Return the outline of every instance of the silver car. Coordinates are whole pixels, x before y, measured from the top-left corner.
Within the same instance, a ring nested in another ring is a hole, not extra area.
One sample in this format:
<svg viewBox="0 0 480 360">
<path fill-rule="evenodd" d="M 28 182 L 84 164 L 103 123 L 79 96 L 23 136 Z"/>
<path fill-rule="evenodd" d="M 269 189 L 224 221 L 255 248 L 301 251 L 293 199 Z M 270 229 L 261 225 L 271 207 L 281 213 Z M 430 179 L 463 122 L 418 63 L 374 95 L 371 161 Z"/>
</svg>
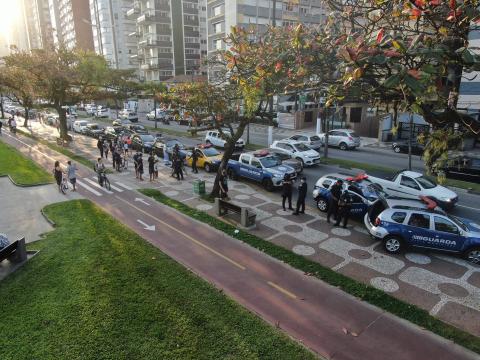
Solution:
<svg viewBox="0 0 480 360">
<path fill-rule="evenodd" d="M 294 141 L 303 143 L 312 149 L 317 150 L 317 151 L 321 148 L 323 144 L 321 138 L 317 135 L 313 133 L 298 133 L 288 138 L 288 140 L 292 140 Z"/>
<path fill-rule="evenodd" d="M 347 150 L 354 149 L 360 146 L 360 138 L 353 130 L 349 129 L 336 129 L 328 131 L 328 145 L 331 146 L 338 147 L 342 150 Z M 321 137 L 323 143 L 325 143 L 325 134 L 320 134 L 320 139 Z"/>
<path fill-rule="evenodd" d="M 292 167 L 295 171 L 297 175 L 302 173 L 303 171 L 303 162 L 297 159 L 293 158 L 289 155 L 283 152 L 274 149 L 268 148 L 270 149 L 264 149 L 259 151 L 265 151 L 269 153 L 276 158 L 283 164 Z"/>
</svg>

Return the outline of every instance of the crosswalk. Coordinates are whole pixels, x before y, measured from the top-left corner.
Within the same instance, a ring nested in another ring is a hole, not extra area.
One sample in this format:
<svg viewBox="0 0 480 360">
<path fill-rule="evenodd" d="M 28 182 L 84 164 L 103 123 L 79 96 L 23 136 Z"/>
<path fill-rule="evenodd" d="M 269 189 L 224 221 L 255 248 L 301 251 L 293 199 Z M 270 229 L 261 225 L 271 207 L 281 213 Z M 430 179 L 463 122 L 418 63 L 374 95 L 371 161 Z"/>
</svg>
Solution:
<svg viewBox="0 0 480 360">
<path fill-rule="evenodd" d="M 103 187 L 98 184 L 97 176 L 93 176 L 92 178 L 86 178 L 77 179 L 77 183 L 80 187 L 97 196 L 102 196 L 106 194 L 110 195 L 116 192 L 120 193 L 127 190 L 133 190 L 133 188 L 121 182 L 117 181 L 111 181 L 111 189 L 109 190 Z"/>
</svg>

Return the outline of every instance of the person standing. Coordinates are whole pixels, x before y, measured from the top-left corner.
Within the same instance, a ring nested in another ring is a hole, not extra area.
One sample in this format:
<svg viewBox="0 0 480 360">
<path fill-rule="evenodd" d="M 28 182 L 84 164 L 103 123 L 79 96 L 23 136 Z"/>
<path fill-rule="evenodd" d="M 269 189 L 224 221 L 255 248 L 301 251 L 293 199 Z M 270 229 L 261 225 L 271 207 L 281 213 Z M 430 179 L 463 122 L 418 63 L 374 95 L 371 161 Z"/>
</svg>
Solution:
<svg viewBox="0 0 480 360">
<path fill-rule="evenodd" d="M 123 146 L 124 156 L 127 157 L 128 155 L 129 146 L 127 141 L 125 139 Z"/>
<path fill-rule="evenodd" d="M 149 171 L 149 181 L 151 182 L 154 180 L 155 176 L 155 159 L 153 153 L 154 152 L 151 152 L 147 160 L 148 161 Z"/>
<path fill-rule="evenodd" d="M 139 155 L 137 159 L 138 169 L 137 167 L 138 172 L 138 176 L 140 181 L 141 181 L 145 180 L 143 178 L 144 169 L 143 162 L 142 153 L 139 153 Z"/>
<path fill-rule="evenodd" d="M 139 178 L 139 174 L 138 170 L 139 166 L 139 158 L 140 160 L 139 152 L 138 152 L 133 155 L 133 159 L 135 171 L 135 175 L 137 179 Z"/>
<path fill-rule="evenodd" d="M 296 206 L 296 210 L 293 214 L 293 215 L 304 214 L 305 212 L 305 200 L 307 193 L 307 188 L 306 177 L 302 177 L 300 185 L 299 185 L 297 202 Z"/>
<path fill-rule="evenodd" d="M 192 173 L 198 173 L 197 165 L 198 157 L 198 153 L 196 148 L 194 148 L 191 156 L 192 162 Z"/>
<path fill-rule="evenodd" d="M 69 180 L 73 187 L 72 191 L 76 191 L 76 171 L 77 169 L 75 164 L 72 164 L 70 160 L 68 161 L 67 162 L 68 166 L 67 167 L 67 176 Z"/>
<path fill-rule="evenodd" d="M 59 192 L 61 192 L 61 186 L 63 173 L 61 168 L 60 165 L 59 161 L 55 161 L 54 165 L 53 174 L 57 184 Z"/>
<path fill-rule="evenodd" d="M 327 222 L 330 223 L 330 218 L 332 214 L 333 214 L 335 222 L 337 220 L 338 214 L 338 204 L 342 191 L 342 189 L 343 181 L 339 179 L 336 182 L 330 189 L 330 195 L 327 216 Z"/>
<path fill-rule="evenodd" d="M 0 119 L 0 135 L 2 135 L 2 129 L 3 123 Z"/>
<path fill-rule="evenodd" d="M 97 147 L 100 153 L 100 157 L 103 158 L 104 151 L 103 142 L 101 138 L 99 138 L 97 142 Z"/>
<path fill-rule="evenodd" d="M 13 134 L 16 134 L 16 130 L 17 124 L 15 118 L 16 117 L 13 117 L 10 125 L 11 126 L 11 130 Z"/>
<path fill-rule="evenodd" d="M 227 173 L 225 168 L 224 168 L 221 170 L 221 174 L 219 179 L 220 195 L 222 199 L 228 199 L 228 180 Z"/>
<path fill-rule="evenodd" d="M 160 161 L 158 156 L 155 153 L 154 157 L 155 161 L 154 162 L 154 178 L 157 179 L 158 179 L 158 167 L 159 161 Z"/>
<path fill-rule="evenodd" d="M 184 180 L 184 177 L 182 167 L 182 159 L 178 156 L 177 156 L 174 162 L 174 169 L 176 177 L 178 181 L 183 180 Z"/>
<path fill-rule="evenodd" d="M 293 183 L 289 174 L 285 174 L 282 187 L 282 206 L 284 211 L 288 210 L 285 208 L 286 203 L 287 198 L 288 200 L 289 210 L 294 210 L 292 207 L 292 189 Z"/>
<path fill-rule="evenodd" d="M 351 195 L 350 194 L 347 190 L 344 190 L 339 199 L 339 201 L 338 205 L 339 209 L 335 226 L 339 226 L 342 219 L 343 219 L 343 228 L 346 228 L 347 226 L 351 210 L 353 200 Z"/>
<path fill-rule="evenodd" d="M 105 159 L 108 159 L 108 155 L 110 148 L 108 143 L 107 140 L 103 140 L 103 145 L 105 157 Z"/>
</svg>

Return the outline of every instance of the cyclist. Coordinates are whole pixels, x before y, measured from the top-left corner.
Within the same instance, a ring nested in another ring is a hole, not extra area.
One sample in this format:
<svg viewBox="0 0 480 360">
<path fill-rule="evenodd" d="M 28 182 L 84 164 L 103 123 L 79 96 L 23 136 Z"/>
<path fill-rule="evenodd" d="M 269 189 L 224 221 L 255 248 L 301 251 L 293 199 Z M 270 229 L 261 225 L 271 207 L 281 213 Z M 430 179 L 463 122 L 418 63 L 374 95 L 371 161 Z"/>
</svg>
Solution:
<svg viewBox="0 0 480 360">
<path fill-rule="evenodd" d="M 94 168 L 96 173 L 97 173 L 99 185 L 103 186 L 103 180 L 105 176 L 105 166 L 103 162 L 101 157 L 99 158 L 98 158 Z"/>
</svg>

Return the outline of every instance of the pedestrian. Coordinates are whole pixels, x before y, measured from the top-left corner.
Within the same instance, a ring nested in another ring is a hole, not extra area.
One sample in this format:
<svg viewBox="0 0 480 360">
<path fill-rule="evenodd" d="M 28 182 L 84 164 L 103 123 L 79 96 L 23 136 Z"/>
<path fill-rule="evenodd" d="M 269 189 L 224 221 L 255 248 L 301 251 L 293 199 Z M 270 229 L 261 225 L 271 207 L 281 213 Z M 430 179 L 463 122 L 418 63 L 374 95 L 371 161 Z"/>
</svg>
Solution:
<svg viewBox="0 0 480 360">
<path fill-rule="evenodd" d="M 183 162 L 180 157 L 176 157 L 175 161 L 174 162 L 174 169 L 176 177 L 178 181 L 183 180 L 184 180 L 184 177 L 182 168 Z"/>
<path fill-rule="evenodd" d="M 17 124 L 14 116 L 11 121 L 11 125 L 10 123 L 12 133 L 15 134 L 16 134 L 16 130 Z"/>
<path fill-rule="evenodd" d="M 2 129 L 3 123 L 0 119 L 0 135 L 2 135 Z"/>
<path fill-rule="evenodd" d="M 282 186 L 282 206 L 284 211 L 288 210 L 285 208 L 286 203 L 287 198 L 288 200 L 289 210 L 294 210 L 292 207 L 292 189 L 293 183 L 289 174 L 285 174 Z"/>
<path fill-rule="evenodd" d="M 60 165 L 59 161 L 55 161 L 54 165 L 53 174 L 57 184 L 59 192 L 61 192 L 61 186 L 63 173 L 61 168 Z"/>
<path fill-rule="evenodd" d="M 330 189 L 330 195 L 328 209 L 327 218 L 327 222 L 330 223 L 330 218 L 332 214 L 333 214 L 335 222 L 337 220 L 338 214 L 338 204 L 342 191 L 342 189 L 343 181 L 339 179 L 336 182 Z"/>
<path fill-rule="evenodd" d="M 221 171 L 219 181 L 220 193 L 220 197 L 223 199 L 228 199 L 228 180 L 227 173 L 225 168 L 224 167 Z"/>
<path fill-rule="evenodd" d="M 172 155 L 172 159 L 171 166 L 172 170 L 171 173 L 171 177 L 175 177 L 176 172 L 175 171 L 175 166 L 177 158 L 177 156 L 175 152 L 173 152 Z"/>
<path fill-rule="evenodd" d="M 158 165 L 160 160 L 158 156 L 155 154 L 154 171 L 154 178 L 157 179 L 158 179 Z"/>
<path fill-rule="evenodd" d="M 139 174 L 138 169 L 139 165 L 139 161 L 140 155 L 139 157 L 139 152 L 138 152 L 133 155 L 134 166 L 135 170 L 135 175 L 137 179 L 139 178 Z"/>
<path fill-rule="evenodd" d="M 192 173 L 198 173 L 197 165 L 198 157 L 198 153 L 196 148 L 194 148 L 191 156 L 192 162 Z"/>
<path fill-rule="evenodd" d="M 139 180 L 142 181 L 144 180 L 143 177 L 144 170 L 143 163 L 142 153 L 139 153 L 139 155 L 137 159 L 138 167 L 138 172 Z"/>
<path fill-rule="evenodd" d="M 75 164 L 72 164 L 70 160 L 68 161 L 67 162 L 68 166 L 67 167 L 67 176 L 69 180 L 73 187 L 72 191 L 76 191 L 76 171 L 77 169 Z"/>
<path fill-rule="evenodd" d="M 97 142 L 97 147 L 100 153 L 100 157 L 103 158 L 104 150 L 102 138 L 99 138 Z"/>
<path fill-rule="evenodd" d="M 297 202 L 296 207 L 296 211 L 292 214 L 296 215 L 305 213 L 305 200 L 307 193 L 307 188 L 306 177 L 302 177 L 300 185 L 299 185 Z"/>
<path fill-rule="evenodd" d="M 151 183 L 154 180 L 155 176 L 155 158 L 153 154 L 153 152 L 151 152 L 147 160 L 148 161 L 149 169 L 149 179 Z"/>
<path fill-rule="evenodd" d="M 128 156 L 129 146 L 126 140 L 125 139 L 123 146 L 124 156 Z"/>
<path fill-rule="evenodd" d="M 108 143 L 109 148 L 111 155 L 112 153 L 112 157 L 113 157 L 113 153 L 115 148 L 113 141 L 110 139 L 109 138 Z"/>
<path fill-rule="evenodd" d="M 103 145 L 104 149 L 105 159 L 108 159 L 108 155 L 110 148 L 110 147 L 107 141 L 105 140 L 103 140 Z"/>
<path fill-rule="evenodd" d="M 339 199 L 338 206 L 339 209 L 335 226 L 339 226 L 342 219 L 343 219 L 343 228 L 346 228 L 347 226 L 351 210 L 352 203 L 353 201 L 352 197 L 348 191 L 344 190 Z"/>
</svg>

